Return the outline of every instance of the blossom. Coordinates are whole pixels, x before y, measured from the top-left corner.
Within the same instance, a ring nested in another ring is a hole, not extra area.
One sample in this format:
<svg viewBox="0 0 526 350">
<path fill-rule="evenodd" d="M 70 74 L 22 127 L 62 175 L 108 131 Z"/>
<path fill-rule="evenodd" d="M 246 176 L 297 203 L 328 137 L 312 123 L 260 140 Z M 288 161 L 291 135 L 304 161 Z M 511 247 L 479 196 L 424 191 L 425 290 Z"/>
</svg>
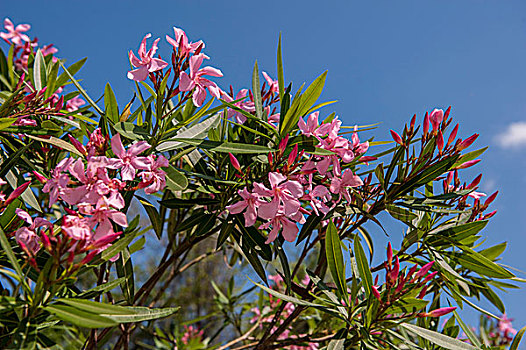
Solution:
<svg viewBox="0 0 526 350">
<path fill-rule="evenodd" d="M 114 222 L 122 227 L 128 227 L 127 222 L 126 215 L 118 210 L 124 208 L 124 201 L 121 197 L 114 195 L 110 197 L 101 197 L 94 208 L 88 204 L 79 206 L 81 213 L 91 215 L 87 220 L 88 225 L 93 229 L 97 225 L 93 238 L 96 240 L 100 240 L 107 236 L 111 236 L 115 235 L 111 221 Z"/>
<path fill-rule="evenodd" d="M 83 105 L 86 103 L 83 99 L 77 96 L 67 101 L 66 105 L 66 109 L 68 112 L 72 112 L 77 110 Z"/>
<path fill-rule="evenodd" d="M 264 244 L 269 244 L 275 240 L 281 228 L 282 228 L 282 234 L 285 240 L 289 242 L 293 242 L 295 240 L 299 230 L 296 224 L 287 218 L 281 210 L 276 215 L 271 218 L 268 222 L 261 225 L 258 229 L 266 229 L 272 226 L 272 228 Z"/>
<path fill-rule="evenodd" d="M 291 216 L 298 212 L 301 203 L 297 200 L 304 194 L 303 186 L 297 181 L 289 180 L 283 175 L 276 172 L 271 172 L 268 176 L 271 187 L 271 189 L 266 188 L 262 183 L 254 183 L 254 191 L 261 196 L 268 196 L 272 197 L 271 202 L 262 204 L 260 208 L 260 216 L 269 219 L 275 216 L 278 212 L 280 206 L 283 206 L 284 215 Z"/>
<path fill-rule="evenodd" d="M 320 198 L 328 202 L 331 198 L 329 191 L 326 187 L 322 185 L 318 185 L 311 189 L 312 185 L 311 185 L 308 192 L 301 199 L 304 200 L 310 201 L 310 204 L 315 213 L 319 216 L 321 212 L 324 216 L 331 210 L 323 201 L 317 198 Z"/>
<path fill-rule="evenodd" d="M 154 72 L 162 69 L 166 67 L 168 63 L 159 58 L 155 58 L 153 57 L 158 49 L 157 45 L 160 39 L 156 39 L 153 44 L 151 49 L 146 52 L 146 39 L 151 37 L 151 34 L 147 34 L 143 39 L 140 45 L 138 52 L 140 58 L 139 60 L 130 49 L 129 58 L 133 66 L 138 68 L 131 71 L 129 71 L 127 75 L 129 79 L 137 81 L 144 81 L 147 77 L 150 72 Z"/>
<path fill-rule="evenodd" d="M 70 179 L 67 174 L 63 173 L 73 163 L 74 159 L 68 157 L 59 162 L 55 168 L 52 172 L 52 177 L 46 183 L 43 188 L 43 192 L 49 193 L 49 206 L 51 207 L 58 199 L 64 192 Z"/>
<path fill-rule="evenodd" d="M 145 188 L 145 193 L 150 194 L 158 192 L 162 190 L 166 185 L 165 172 L 160 168 L 169 166 L 169 162 L 164 156 L 160 155 L 155 159 L 153 154 L 149 156 L 151 165 L 149 170 L 139 173 L 140 178 L 141 176 L 142 181 L 140 185 L 141 188 Z"/>
<path fill-rule="evenodd" d="M 518 332 L 512 327 L 512 323 L 510 323 L 514 320 L 509 318 L 504 313 L 499 320 L 498 325 L 499 330 L 506 336 L 510 333 L 514 335 Z"/>
<path fill-rule="evenodd" d="M 0 37 L 9 43 L 9 39 L 14 45 L 20 45 L 24 42 L 30 42 L 29 36 L 22 33 L 27 31 L 32 27 L 28 24 L 20 24 L 15 27 L 13 23 L 9 18 L 4 18 L 4 27 L 7 32 L 8 33 L 0 32 Z"/>
<path fill-rule="evenodd" d="M 341 199 L 342 194 L 348 202 L 351 202 L 351 198 L 348 189 L 350 187 L 357 187 L 363 185 L 363 183 L 359 176 L 355 175 L 350 169 L 346 169 L 343 173 L 341 178 L 334 176 L 331 181 L 330 190 L 333 194 L 339 194 Z"/>
<path fill-rule="evenodd" d="M 444 116 L 444 113 L 442 109 L 434 109 L 431 113 L 430 118 L 429 118 L 432 125 L 434 131 L 438 130 L 440 124 L 443 120 Z"/>
<path fill-rule="evenodd" d="M 87 220 L 78 216 L 74 215 L 68 215 L 63 218 L 62 231 L 70 238 L 76 240 L 90 240 L 92 231 L 88 224 Z"/>
<path fill-rule="evenodd" d="M 271 93 L 275 93 L 279 92 L 279 86 L 278 81 L 272 79 L 267 73 L 263 71 L 262 73 L 269 86 L 269 92 Z"/>
<path fill-rule="evenodd" d="M 139 154 L 151 147 L 146 141 L 140 141 L 135 143 L 125 150 L 119 134 L 117 134 L 111 138 L 111 146 L 114 153 L 119 159 L 112 158 L 109 167 L 113 169 L 121 169 L 121 176 L 122 180 L 127 181 L 133 180 L 135 177 L 135 172 L 137 169 L 148 170 L 151 165 L 151 159 L 144 157 L 138 157 Z"/>
<path fill-rule="evenodd" d="M 179 28 L 173 27 L 175 35 L 175 39 L 170 37 L 171 36 L 166 35 L 166 39 L 175 49 L 180 50 L 179 53 L 182 57 L 190 53 L 194 53 L 200 45 L 202 50 L 205 46 L 204 42 L 201 40 L 195 43 L 191 43 L 189 42 L 185 32 Z"/>
<path fill-rule="evenodd" d="M 260 199 L 258 194 L 254 193 L 250 193 L 246 188 L 238 191 L 238 193 L 242 198 L 243 200 L 235 203 L 226 207 L 229 212 L 233 214 L 238 214 L 242 212 L 246 209 L 244 214 L 245 222 L 245 227 L 253 226 L 257 218 L 257 210 L 260 205 L 266 203 Z"/>
<path fill-rule="evenodd" d="M 232 104 L 237 107 L 248 112 L 254 112 L 255 110 L 254 102 L 249 100 L 245 100 L 248 94 L 248 89 L 241 89 L 237 94 L 234 99 L 224 91 L 221 91 L 221 94 L 224 100 L 231 103 L 235 100 L 243 99 Z M 247 117 L 241 113 L 232 109 L 228 109 L 227 119 L 229 119 L 233 117 L 237 123 L 242 124 L 246 121 Z"/>
<path fill-rule="evenodd" d="M 200 107 L 203 103 L 206 97 L 206 89 L 208 89 L 212 95 L 219 99 L 220 95 L 220 88 L 215 84 L 202 76 L 207 75 L 218 77 L 224 76 L 220 70 L 209 66 L 199 69 L 204 59 L 209 57 L 203 54 L 191 56 L 189 64 L 190 66 L 190 72 L 189 76 L 186 72 L 181 72 L 179 79 L 180 79 L 180 83 L 179 87 L 180 91 L 190 91 L 195 89 L 192 99 L 195 106 Z"/>
<path fill-rule="evenodd" d="M 25 246 L 28 250 L 34 254 L 38 252 L 40 248 L 40 238 L 37 233 L 38 228 L 43 227 L 47 227 L 52 229 L 53 225 L 48 221 L 42 218 L 37 217 L 33 221 L 33 219 L 28 213 L 21 209 L 17 207 L 16 213 L 21 219 L 27 222 L 31 226 L 27 227 L 22 227 L 18 229 L 15 233 L 15 238 L 19 244 Z"/>
</svg>

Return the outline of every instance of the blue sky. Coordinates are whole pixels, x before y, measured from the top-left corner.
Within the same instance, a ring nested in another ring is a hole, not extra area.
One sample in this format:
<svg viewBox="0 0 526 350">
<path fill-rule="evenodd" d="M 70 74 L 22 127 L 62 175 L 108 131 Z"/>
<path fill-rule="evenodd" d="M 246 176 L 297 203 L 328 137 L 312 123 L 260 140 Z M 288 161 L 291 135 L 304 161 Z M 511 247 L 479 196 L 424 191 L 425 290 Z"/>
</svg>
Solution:
<svg viewBox="0 0 526 350">
<path fill-rule="evenodd" d="M 154 37 L 173 36 L 172 26 L 182 27 L 193 41 L 200 39 L 206 41 L 206 52 L 211 58 L 209 64 L 222 70 L 224 77 L 215 81 L 225 89 L 231 84 L 237 89 L 249 86 L 254 59 L 258 59 L 260 69 L 276 77 L 275 58 L 278 34 L 282 33 L 286 81 L 293 81 L 296 89 L 302 82 L 309 82 L 325 70 L 329 71 L 322 99 L 340 101 L 322 112 L 328 114 L 334 110 L 347 125 L 383 122 L 375 134 L 377 139 L 388 139 L 390 129 L 399 129 L 415 112 L 421 118 L 425 111 L 453 105 L 452 115 L 460 125 L 460 136 L 465 137 L 475 132 L 481 135 L 474 146 L 490 146 L 481 164 L 463 173 L 467 182 L 479 173 L 484 173 L 481 189 L 488 192 L 498 189 L 500 193 L 493 206 L 499 212 L 485 230 L 488 243 L 510 242 L 502 262 L 526 271 L 526 220 L 524 200 L 526 189 L 526 4 L 522 1 L 496 1 L 474 0 L 452 1 L 288 1 L 153 1 L 149 2 L 128 0 L 48 1 L 27 0 L 3 2 L 0 17 L 9 17 L 16 23 L 31 23 L 31 36 L 37 36 L 42 44 L 53 43 L 59 50 L 58 56 L 67 58 L 71 63 L 87 56 L 88 61 L 79 75 L 91 96 L 100 96 L 107 81 L 111 82 L 120 104 L 125 104 L 132 95 L 134 86 L 126 77 L 128 50 L 136 51 L 143 36 L 151 32 Z M 526 326 L 525 289 L 503 295 L 509 316 L 516 318 L 516 326 Z M 170 46 L 162 39 L 159 52 L 166 57 Z"/>
</svg>

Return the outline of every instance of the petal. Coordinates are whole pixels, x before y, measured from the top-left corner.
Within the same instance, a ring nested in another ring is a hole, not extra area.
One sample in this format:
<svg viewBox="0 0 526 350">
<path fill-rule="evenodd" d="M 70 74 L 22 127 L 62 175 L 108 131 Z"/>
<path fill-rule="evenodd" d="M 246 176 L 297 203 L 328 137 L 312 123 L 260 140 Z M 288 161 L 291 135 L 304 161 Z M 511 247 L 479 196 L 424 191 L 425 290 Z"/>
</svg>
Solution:
<svg viewBox="0 0 526 350">
<path fill-rule="evenodd" d="M 129 59 L 132 64 L 134 67 L 138 67 L 142 65 L 142 63 L 134 54 L 130 49 L 129 54 Z"/>
<path fill-rule="evenodd" d="M 120 134 L 117 134 L 112 137 L 111 142 L 111 148 L 115 155 L 122 159 L 126 156 L 126 152 L 123 146 L 120 136 Z"/>
<path fill-rule="evenodd" d="M 300 198 L 304 193 L 304 189 L 302 185 L 297 181 L 291 180 L 292 181 L 288 181 L 281 186 L 285 188 L 291 192 L 292 196 L 296 198 Z"/>
<path fill-rule="evenodd" d="M 286 180 L 286 177 L 283 175 L 279 173 L 275 172 L 270 172 L 268 178 L 269 176 L 269 181 L 272 187 L 273 188 L 278 186 L 278 184 Z"/>
<path fill-rule="evenodd" d="M 198 107 L 202 106 L 206 98 L 206 90 L 198 85 L 193 94 L 192 99 L 195 106 Z"/>
<path fill-rule="evenodd" d="M 275 218 L 279 208 L 279 201 L 277 198 L 268 203 L 260 204 L 258 212 L 260 217 L 264 219 L 271 219 Z"/>
<path fill-rule="evenodd" d="M 190 78 L 186 72 L 181 72 L 179 79 L 179 87 L 180 91 L 188 91 L 192 90 L 195 86 L 195 85 L 194 81 Z"/>
<path fill-rule="evenodd" d="M 131 157 L 138 155 L 151 147 L 146 141 L 140 141 L 131 145 L 128 150 L 127 154 Z"/>
<path fill-rule="evenodd" d="M 25 211 L 19 208 L 18 207 L 15 211 L 18 217 L 22 219 L 27 222 L 27 223 L 31 225 L 33 224 L 33 220 L 31 216 Z"/>
<path fill-rule="evenodd" d="M 168 64 L 168 63 L 158 58 L 152 58 L 149 68 L 149 72 L 154 72 L 162 69 L 169 65 Z"/>
<path fill-rule="evenodd" d="M 134 179 L 135 177 L 135 170 L 131 164 L 124 164 L 124 165 L 121 169 L 121 177 L 123 181 L 130 181 Z"/>
<path fill-rule="evenodd" d="M 123 227 L 127 227 L 128 226 L 126 216 L 124 213 L 118 211 L 114 211 L 110 216 L 111 220 L 115 222 L 117 224 Z"/>
<path fill-rule="evenodd" d="M 226 207 L 226 208 L 230 213 L 234 214 L 238 214 L 242 212 L 247 206 L 247 204 L 245 201 L 241 201 L 236 203 L 235 203 Z"/>
<path fill-rule="evenodd" d="M 138 81 L 145 81 L 148 76 L 148 70 L 146 66 L 142 66 L 137 69 L 130 71 L 127 73 L 127 77 L 131 80 Z"/>
<path fill-rule="evenodd" d="M 216 77 L 221 77 L 223 76 L 223 72 L 222 74 L 221 70 L 208 66 L 206 66 L 199 70 L 198 74 L 201 75 L 208 75 Z"/>
<path fill-rule="evenodd" d="M 287 219 L 283 218 L 281 221 L 283 227 L 282 234 L 285 240 L 289 242 L 293 242 L 295 240 L 299 230 L 296 224 Z"/>
</svg>

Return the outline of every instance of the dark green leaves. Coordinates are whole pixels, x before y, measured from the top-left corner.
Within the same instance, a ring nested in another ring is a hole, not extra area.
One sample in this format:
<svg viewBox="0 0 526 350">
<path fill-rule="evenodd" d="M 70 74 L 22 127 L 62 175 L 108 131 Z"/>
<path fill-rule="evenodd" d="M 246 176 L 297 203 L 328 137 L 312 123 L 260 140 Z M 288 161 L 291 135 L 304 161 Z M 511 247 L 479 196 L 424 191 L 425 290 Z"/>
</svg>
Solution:
<svg viewBox="0 0 526 350">
<path fill-rule="evenodd" d="M 477 350 L 473 346 L 461 341 L 447 336 L 440 333 L 417 326 L 413 324 L 406 323 L 402 323 L 401 326 L 405 328 L 411 332 L 419 336 L 432 342 L 432 343 L 442 347 L 446 349 L 455 350 Z"/>
<path fill-rule="evenodd" d="M 333 222 L 331 221 L 328 226 L 326 233 L 325 246 L 328 266 L 339 293 L 340 297 L 344 300 L 348 300 L 345 272 L 345 268 L 340 239 L 336 228 Z"/>
<path fill-rule="evenodd" d="M 166 173 L 166 184 L 169 189 L 173 192 L 181 191 L 187 188 L 188 184 L 188 180 L 185 175 L 170 165 L 169 167 L 164 169 Z"/>
<path fill-rule="evenodd" d="M 372 290 L 373 281 L 372 280 L 372 275 L 368 263 L 365 253 L 361 244 L 358 237 L 355 237 L 354 242 L 354 252 L 358 269 L 363 285 L 367 298 L 371 294 Z"/>
<path fill-rule="evenodd" d="M 113 91 L 110 84 L 108 83 L 107 82 L 105 89 L 104 99 L 105 109 L 105 115 L 112 124 L 119 122 L 119 118 L 120 118 L 117 101 Z"/>
<path fill-rule="evenodd" d="M 113 127 L 119 134 L 131 140 L 135 140 L 146 141 L 148 140 L 150 136 L 149 132 L 145 129 L 132 123 L 126 122 L 117 122 Z"/>
<path fill-rule="evenodd" d="M 253 71 L 252 82 L 252 90 L 254 99 L 254 103 L 256 115 L 259 119 L 262 119 L 263 115 L 263 113 L 261 91 L 259 76 L 259 72 L 257 63 L 256 59 Z"/>
<path fill-rule="evenodd" d="M 194 146 L 205 149 L 217 152 L 225 153 L 244 154 L 250 154 L 265 153 L 274 152 L 274 149 L 259 145 L 238 143 L 226 142 L 222 142 L 206 140 L 198 140 L 190 138 L 172 138 L 172 140 L 184 143 L 188 145 Z M 162 151 L 170 150 L 162 148 Z"/>
</svg>

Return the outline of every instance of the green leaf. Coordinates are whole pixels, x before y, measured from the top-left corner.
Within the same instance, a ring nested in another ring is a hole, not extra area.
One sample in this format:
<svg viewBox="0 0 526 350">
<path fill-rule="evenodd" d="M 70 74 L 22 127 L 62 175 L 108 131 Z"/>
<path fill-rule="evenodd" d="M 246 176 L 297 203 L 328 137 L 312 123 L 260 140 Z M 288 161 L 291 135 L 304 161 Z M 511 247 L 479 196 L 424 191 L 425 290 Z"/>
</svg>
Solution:
<svg viewBox="0 0 526 350">
<path fill-rule="evenodd" d="M 477 150 L 469 152 L 461 156 L 453 166 L 453 167 L 457 167 L 463 164 L 468 161 L 476 159 L 478 157 L 486 151 L 488 147 L 484 147 L 484 148 Z"/>
<path fill-rule="evenodd" d="M 108 315 L 110 318 L 119 323 L 123 323 L 140 322 L 152 320 L 166 317 L 172 315 L 178 311 L 181 307 L 157 308 L 137 307 L 133 307 L 129 306 L 124 308 L 130 311 L 127 315 L 121 314 L 116 314 Z"/>
<path fill-rule="evenodd" d="M 345 349 L 344 344 L 346 339 L 347 333 L 347 329 L 343 328 L 338 331 L 330 341 L 328 345 L 326 350 L 343 350 Z"/>
<path fill-rule="evenodd" d="M 113 127 L 119 134 L 131 140 L 148 141 L 150 137 L 150 133 L 145 129 L 132 123 L 128 122 L 117 122 Z"/>
<path fill-rule="evenodd" d="M 419 299 L 410 297 L 408 297 L 396 301 L 388 308 L 383 312 L 386 314 L 410 313 L 414 312 L 419 311 L 426 307 L 429 301 Z"/>
<path fill-rule="evenodd" d="M 472 250 L 464 246 L 459 246 L 459 248 L 463 250 L 463 253 L 454 254 L 454 258 L 459 264 L 468 269 L 480 274 L 484 276 L 498 278 L 508 279 L 514 277 L 514 274 L 513 274 L 499 265 L 490 260 L 483 255 Z"/>
<path fill-rule="evenodd" d="M 62 86 L 66 84 L 70 78 L 68 74 L 69 73 L 70 75 L 74 76 L 82 67 L 85 63 L 87 59 L 88 58 L 84 58 L 78 61 L 79 62 L 74 63 L 67 68 L 68 73 L 66 73 L 66 71 L 61 74 L 57 79 L 55 83 L 55 85 L 57 88 Z M 62 66 L 62 63 L 59 64 Z"/>
<path fill-rule="evenodd" d="M 106 261 L 113 257 L 117 254 L 124 250 L 132 241 L 137 235 L 139 233 L 137 232 L 133 233 L 131 233 L 126 235 L 122 238 L 121 238 L 116 242 L 102 252 L 100 258 L 104 261 Z M 96 264 L 95 262 L 92 263 Z"/>
<path fill-rule="evenodd" d="M 77 295 L 77 297 L 83 299 L 87 299 L 92 298 L 101 294 L 102 293 L 109 291 L 117 287 L 117 286 L 125 281 L 124 277 L 120 278 L 118 278 L 111 281 L 95 287 Z"/>
<path fill-rule="evenodd" d="M 121 251 L 119 256 L 115 263 L 118 278 L 125 277 L 125 281 L 120 285 L 121 289 L 126 300 L 129 304 L 133 304 L 135 291 L 134 279 L 134 275 L 133 264 L 129 252 L 127 247 Z"/>
<path fill-rule="evenodd" d="M 373 286 L 372 275 L 368 263 L 365 253 L 357 235 L 354 240 L 354 252 L 356 259 L 358 269 L 367 297 L 369 297 L 372 291 L 372 284 Z"/>
<path fill-rule="evenodd" d="M 430 341 L 434 344 L 450 350 L 476 350 L 476 348 L 468 344 L 457 339 L 452 338 L 437 332 L 422 328 L 413 324 L 405 323 L 401 323 L 400 326 L 404 327 L 409 331 L 421 337 Z"/>
<path fill-rule="evenodd" d="M 46 67 L 44 58 L 42 53 L 40 49 L 38 49 L 35 55 L 35 58 L 33 68 L 33 77 L 35 90 L 38 91 L 42 90 L 43 86 L 45 85 L 46 77 Z"/>
<path fill-rule="evenodd" d="M 417 218 L 417 215 L 413 213 L 408 210 L 395 205 L 390 204 L 386 204 L 386 209 L 391 216 L 396 219 L 403 222 L 411 225 L 412 227 L 412 221 Z"/>
<path fill-rule="evenodd" d="M 186 176 L 172 166 L 168 166 L 170 167 L 164 169 L 166 176 L 166 186 L 173 192 L 182 191 L 187 188 L 188 184 L 188 180 Z"/>
<path fill-rule="evenodd" d="M 322 220 L 322 216 L 311 214 L 307 219 L 305 223 L 302 226 L 296 242 L 296 245 L 298 245 L 305 239 L 311 235 L 314 229 L 320 224 Z"/>
<path fill-rule="evenodd" d="M 332 220 L 330 221 L 326 231 L 325 246 L 328 266 L 341 298 L 344 300 L 348 300 L 347 288 L 345 274 L 345 268 L 340 239 L 336 228 Z"/>
<path fill-rule="evenodd" d="M 6 129 L 7 128 L 13 124 L 17 119 L 18 118 L 0 118 L 0 130 Z"/>
<path fill-rule="evenodd" d="M 24 184 L 26 181 L 18 172 L 17 168 L 13 168 L 6 174 L 5 178 L 11 187 L 15 189 Z M 28 204 L 35 209 L 40 212 L 42 212 L 42 210 L 39 203 L 31 189 L 31 185 L 19 196 L 24 203 Z"/>
<path fill-rule="evenodd" d="M 43 309 L 55 315 L 60 319 L 78 326 L 88 328 L 105 328 L 115 326 L 118 324 L 116 321 L 111 318 L 94 314 L 89 312 L 82 311 L 74 307 L 69 306 L 65 305 L 48 305 Z"/>
<path fill-rule="evenodd" d="M 297 125 L 299 118 L 303 116 L 310 108 L 314 104 L 321 94 L 322 90 L 324 86 L 327 73 L 327 70 L 323 74 L 316 78 L 313 82 L 299 98 L 299 102 L 296 108 L 291 107 L 287 112 L 280 126 L 280 134 L 283 135 L 287 134 L 291 129 Z"/>
<path fill-rule="evenodd" d="M 284 79 L 284 74 L 282 58 L 281 32 L 279 36 L 279 37 L 277 53 L 277 69 L 278 79 L 279 91 L 280 103 L 284 102 L 283 101 L 284 96 L 285 92 Z"/>
<path fill-rule="evenodd" d="M 125 315 L 131 313 L 127 308 L 120 306 L 106 303 L 91 301 L 91 300 L 72 298 L 60 298 L 55 301 L 63 303 L 85 312 L 93 313 L 99 315 L 103 314 L 108 315 Z"/>
<path fill-rule="evenodd" d="M 186 129 L 179 131 L 174 138 L 170 138 L 169 140 L 162 143 L 158 145 L 156 149 L 160 152 L 170 151 L 184 146 L 185 142 L 175 141 L 179 138 L 187 139 L 191 139 L 197 142 L 202 139 L 206 138 L 209 130 L 215 128 L 219 125 L 220 119 L 220 113 L 219 113 L 201 122 Z"/>
<path fill-rule="evenodd" d="M 163 223 L 161 218 L 156 208 L 150 202 L 145 199 L 141 197 L 136 195 L 136 196 L 139 200 L 139 201 L 143 206 L 149 217 L 153 228 L 159 240 L 160 238 L 161 240 L 163 229 Z"/>
<path fill-rule="evenodd" d="M 462 321 L 462 319 L 456 311 L 453 311 L 455 318 L 468 338 L 471 342 L 474 345 L 479 348 L 483 347 L 478 338 L 471 329 L 471 328 Z"/>
<path fill-rule="evenodd" d="M 0 231 L 0 246 L 1 244 L 3 250 L 6 254 L 9 261 L 12 267 L 20 278 L 22 280 L 24 277 L 24 275 L 16 257 L 8 240 L 3 230 L 1 228 Z"/>
<path fill-rule="evenodd" d="M 524 334 L 526 331 L 526 327 L 523 327 L 515 336 L 512 343 L 510 347 L 510 350 L 517 350 L 520 343 Z"/>
<path fill-rule="evenodd" d="M 197 140 L 190 138 L 173 138 L 174 140 L 182 142 L 186 144 L 213 151 L 217 152 L 226 153 L 249 154 L 253 154 L 273 152 L 276 150 L 265 146 L 258 145 L 238 143 L 226 142 L 221 142 L 206 140 Z M 164 152 L 168 149 L 163 149 Z"/>
<path fill-rule="evenodd" d="M 119 122 L 120 115 L 119 112 L 118 106 L 115 95 L 109 83 L 107 83 L 105 89 L 104 98 L 105 110 L 105 114 L 108 119 L 114 123 L 112 124 Z"/>
<path fill-rule="evenodd" d="M 263 113 L 262 101 L 261 92 L 261 88 L 259 78 L 259 72 L 257 63 L 256 59 L 253 71 L 252 80 L 252 88 L 254 100 L 255 109 L 256 115 L 259 119 L 263 119 L 262 111 Z"/>
<path fill-rule="evenodd" d="M 171 198 L 166 200 L 160 201 L 160 204 L 168 208 L 173 209 L 187 208 L 191 208 L 197 205 L 205 206 L 206 205 L 215 205 L 220 203 L 219 199 L 211 198 L 197 198 L 189 199 L 175 198 Z"/>
<path fill-rule="evenodd" d="M 28 137 L 35 140 L 53 145 L 61 149 L 68 151 L 77 155 L 81 157 L 85 156 L 77 150 L 73 145 L 68 142 L 53 136 L 47 137 L 49 138 L 35 136 L 31 135 L 25 135 Z"/>
</svg>

